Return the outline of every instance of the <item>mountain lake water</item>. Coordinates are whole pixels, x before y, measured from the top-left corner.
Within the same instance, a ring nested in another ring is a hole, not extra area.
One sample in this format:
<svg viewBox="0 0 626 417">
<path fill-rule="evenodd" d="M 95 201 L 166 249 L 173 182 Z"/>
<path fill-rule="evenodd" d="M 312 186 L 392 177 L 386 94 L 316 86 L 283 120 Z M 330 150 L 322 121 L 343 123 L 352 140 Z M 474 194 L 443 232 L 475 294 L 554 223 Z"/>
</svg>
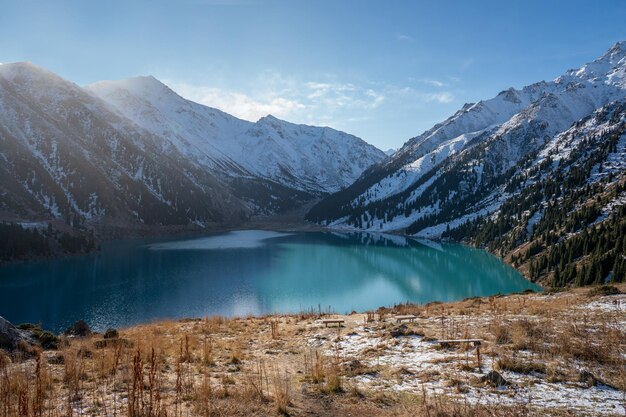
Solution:
<svg viewBox="0 0 626 417">
<path fill-rule="evenodd" d="M 80 318 L 98 331 L 168 318 L 202 317 L 212 315 L 235 316 L 258 315 L 269 313 L 296 313 L 309 310 L 342 313 L 367 310 L 409 301 L 416 303 L 459 300 L 474 296 L 484 296 L 540 289 L 496 257 L 484 251 L 459 245 L 416 240 L 394 235 L 361 233 L 304 232 L 289 233 L 249 230 L 212 234 L 204 237 L 119 240 L 104 243 L 100 253 L 84 256 L 0 266 L 0 315 L 14 323 L 41 323 L 44 328 L 59 332 Z"/>
</svg>

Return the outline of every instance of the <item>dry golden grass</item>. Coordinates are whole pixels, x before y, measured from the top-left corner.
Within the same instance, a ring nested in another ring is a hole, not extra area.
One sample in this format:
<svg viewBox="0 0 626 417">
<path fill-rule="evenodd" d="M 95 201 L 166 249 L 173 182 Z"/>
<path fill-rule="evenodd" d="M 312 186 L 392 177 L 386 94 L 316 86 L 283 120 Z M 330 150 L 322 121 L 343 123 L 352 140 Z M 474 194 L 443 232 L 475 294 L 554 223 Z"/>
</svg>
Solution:
<svg viewBox="0 0 626 417">
<path fill-rule="evenodd" d="M 464 345 L 441 352 L 444 356 L 431 362 L 433 367 L 414 372 L 401 367 L 374 363 L 378 358 L 411 334 L 425 335 L 424 340 L 463 338 L 482 338 L 481 354 L 492 360 L 496 368 L 523 374 L 536 375 L 547 383 L 606 384 L 626 391 L 626 330 L 620 327 L 618 318 L 598 312 L 572 309 L 603 296 L 605 290 L 589 295 L 589 290 L 581 289 L 548 296 L 527 294 L 466 300 L 454 303 L 433 303 L 423 306 L 405 304 L 360 315 L 345 316 L 346 328 L 322 328 L 314 313 L 289 316 L 253 317 L 229 319 L 221 317 L 153 323 L 120 330 L 118 339 L 103 339 L 100 335 L 62 340 L 58 351 L 44 351 L 23 346 L 24 352 L 9 355 L 0 351 L 0 417 L 124 416 L 135 417 L 188 416 L 311 415 L 408 416 L 512 416 L 546 415 L 546 410 L 537 409 L 531 404 L 510 406 L 477 404 L 461 400 L 464 394 L 479 385 L 463 375 L 482 369 L 481 359 L 471 347 Z M 408 375 L 424 382 L 439 381 L 456 396 L 426 394 L 426 392 L 396 393 L 391 390 L 371 391 L 357 383 L 362 375 L 376 376 L 392 385 Z M 381 341 L 361 351 L 361 357 L 345 358 L 338 344 L 358 326 L 367 326 Z M 390 314 L 415 314 L 420 319 L 401 328 L 390 318 Z M 314 348 L 316 337 L 331 345 L 330 351 Z M 568 415 L 566 410 L 550 409 L 552 415 Z"/>
</svg>

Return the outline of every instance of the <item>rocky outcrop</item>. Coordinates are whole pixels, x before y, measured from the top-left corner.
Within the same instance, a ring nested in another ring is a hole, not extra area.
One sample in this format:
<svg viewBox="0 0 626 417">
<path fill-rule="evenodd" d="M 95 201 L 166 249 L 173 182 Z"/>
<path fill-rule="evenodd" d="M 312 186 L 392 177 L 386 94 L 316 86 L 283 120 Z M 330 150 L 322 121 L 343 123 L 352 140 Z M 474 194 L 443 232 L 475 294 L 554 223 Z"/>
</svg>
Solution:
<svg viewBox="0 0 626 417">
<path fill-rule="evenodd" d="M 18 348 L 19 342 L 22 341 L 30 342 L 26 336 L 23 333 L 7 320 L 0 316 L 0 348 L 8 350 L 13 350 Z"/>
<path fill-rule="evenodd" d="M 479 379 L 484 383 L 490 385 L 494 387 L 504 387 L 510 385 L 509 381 L 508 381 L 499 373 L 493 370 Z"/>
</svg>

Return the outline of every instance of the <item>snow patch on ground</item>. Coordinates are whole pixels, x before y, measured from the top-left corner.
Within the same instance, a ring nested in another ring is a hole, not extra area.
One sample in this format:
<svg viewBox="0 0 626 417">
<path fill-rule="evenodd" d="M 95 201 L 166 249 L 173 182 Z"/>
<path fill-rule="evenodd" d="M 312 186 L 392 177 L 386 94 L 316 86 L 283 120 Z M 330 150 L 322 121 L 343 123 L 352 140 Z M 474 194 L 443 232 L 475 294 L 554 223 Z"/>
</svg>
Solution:
<svg viewBox="0 0 626 417">
<path fill-rule="evenodd" d="M 528 234 L 531 235 L 534 229 L 534 226 L 540 221 L 543 216 L 544 209 L 540 210 L 538 210 L 528 219 L 527 223 L 527 227 L 526 229 Z"/>
<path fill-rule="evenodd" d="M 22 228 L 27 229 L 46 229 L 48 225 L 48 223 L 44 221 L 40 222 L 20 222 L 16 223 L 19 224 Z"/>
<path fill-rule="evenodd" d="M 549 383 L 533 374 L 523 374 L 507 371 L 499 371 L 512 386 L 493 388 L 476 386 L 471 384 L 494 367 L 494 360 L 490 357 L 482 357 L 482 371 L 475 368 L 465 371 L 460 370 L 463 364 L 475 364 L 475 351 L 452 351 L 439 349 L 437 343 L 418 336 L 384 337 L 367 325 L 360 325 L 351 333 L 333 340 L 318 335 L 309 339 L 309 346 L 323 349 L 326 355 L 339 358 L 345 365 L 356 359 L 371 367 L 373 371 L 349 378 L 359 387 L 375 390 L 403 391 L 420 394 L 425 391 L 429 394 L 447 395 L 475 404 L 499 404 L 512 405 L 529 404 L 533 407 L 549 409 L 554 408 L 566 408 L 584 415 L 611 415 L 623 412 L 624 393 L 602 384 L 590 387 L 574 383 Z M 589 304 L 590 308 L 612 308 L 613 304 L 603 301 Z M 465 392 L 460 392 L 449 382 L 455 380 L 462 384 Z M 390 369 L 379 374 L 376 370 L 380 365 Z"/>
<path fill-rule="evenodd" d="M 579 308 L 588 311 L 596 311 L 606 313 L 622 313 L 626 314 L 626 296 L 612 296 L 608 297 L 604 297 L 600 300 L 589 303 Z"/>
</svg>

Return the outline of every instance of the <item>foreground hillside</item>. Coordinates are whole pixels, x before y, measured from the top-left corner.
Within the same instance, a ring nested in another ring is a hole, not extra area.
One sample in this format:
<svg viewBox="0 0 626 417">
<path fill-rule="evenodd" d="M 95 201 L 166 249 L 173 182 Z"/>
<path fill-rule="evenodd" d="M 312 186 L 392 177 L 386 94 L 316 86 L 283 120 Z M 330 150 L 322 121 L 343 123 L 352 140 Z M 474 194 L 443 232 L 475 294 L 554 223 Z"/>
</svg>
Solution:
<svg viewBox="0 0 626 417">
<path fill-rule="evenodd" d="M 0 356 L 0 416 L 124 415 L 133 416 L 307 415 L 414 416 L 521 416 L 623 415 L 626 410 L 626 297 L 616 287 L 596 287 L 551 294 L 526 294 L 470 299 L 455 303 L 432 303 L 424 306 L 402 305 L 372 313 L 333 317 L 346 320 L 341 328 L 325 327 L 316 314 L 225 319 L 216 317 L 147 324 L 102 335 L 62 338 L 58 342 L 36 330 L 38 337 L 48 346 L 58 343 L 58 350 L 41 351 L 21 343 L 18 351 Z M 477 338 L 483 341 L 479 351 L 465 344 L 442 346 L 436 340 Z M 397 324 L 396 314 L 416 314 L 416 322 Z M 86 329 L 75 325 L 73 332 L 81 335 Z"/>
</svg>

